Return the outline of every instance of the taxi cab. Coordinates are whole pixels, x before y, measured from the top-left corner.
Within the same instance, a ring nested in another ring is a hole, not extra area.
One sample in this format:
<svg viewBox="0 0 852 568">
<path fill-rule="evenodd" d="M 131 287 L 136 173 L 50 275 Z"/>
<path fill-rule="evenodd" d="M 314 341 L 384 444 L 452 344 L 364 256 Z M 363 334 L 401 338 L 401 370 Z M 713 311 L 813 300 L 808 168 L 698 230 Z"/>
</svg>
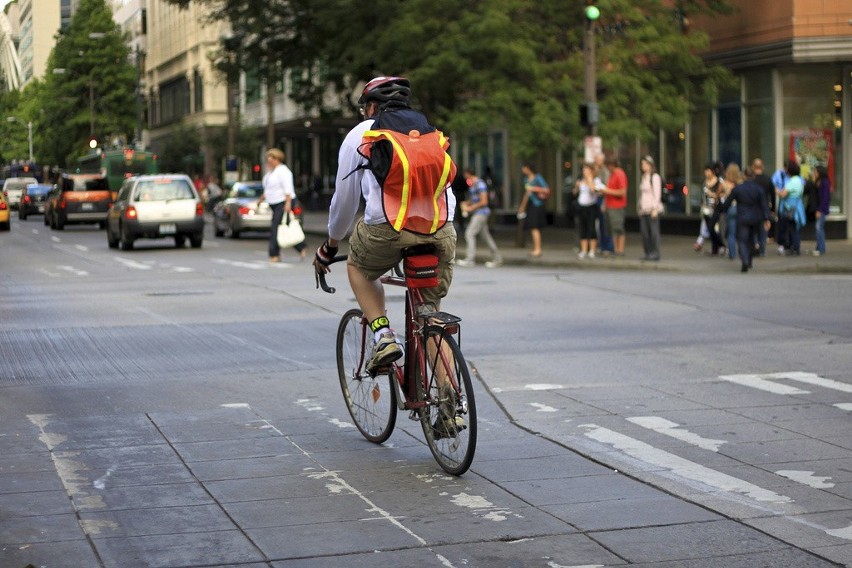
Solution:
<svg viewBox="0 0 852 568">
<path fill-rule="evenodd" d="M 10 229 L 10 208 L 4 194 L 0 191 L 0 231 L 6 231 Z"/>
<path fill-rule="evenodd" d="M 107 214 L 112 202 L 112 196 L 106 178 L 96 174 L 63 174 L 57 182 L 57 191 L 51 196 L 46 208 L 50 218 L 46 220 L 53 229 L 62 230 L 67 224 L 76 223 L 97 223 L 102 230 L 106 225 Z"/>
</svg>

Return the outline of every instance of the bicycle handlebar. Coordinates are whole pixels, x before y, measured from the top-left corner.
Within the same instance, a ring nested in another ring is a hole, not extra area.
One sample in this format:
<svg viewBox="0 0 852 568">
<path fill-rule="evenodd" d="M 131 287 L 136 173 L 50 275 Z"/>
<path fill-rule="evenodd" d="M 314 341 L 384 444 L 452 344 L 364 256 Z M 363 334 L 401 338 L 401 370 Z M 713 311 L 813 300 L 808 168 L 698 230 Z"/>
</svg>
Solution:
<svg viewBox="0 0 852 568">
<path fill-rule="evenodd" d="M 326 273 L 315 272 L 315 275 L 317 288 L 321 287 L 323 291 L 332 294 L 336 292 L 336 288 L 328 286 L 326 279 Z M 330 264 L 331 264 L 348 259 L 348 255 L 339 255 L 332 258 Z"/>
</svg>

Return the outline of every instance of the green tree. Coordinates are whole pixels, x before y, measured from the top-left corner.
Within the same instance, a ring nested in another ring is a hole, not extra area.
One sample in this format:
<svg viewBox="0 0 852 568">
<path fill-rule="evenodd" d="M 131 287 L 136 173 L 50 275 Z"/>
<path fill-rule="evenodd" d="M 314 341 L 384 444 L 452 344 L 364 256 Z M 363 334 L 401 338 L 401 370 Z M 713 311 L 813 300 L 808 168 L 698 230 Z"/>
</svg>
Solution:
<svg viewBox="0 0 852 568">
<path fill-rule="evenodd" d="M 203 174 L 204 160 L 201 150 L 201 137 L 199 131 L 191 125 L 182 123 L 172 129 L 159 159 L 160 170 L 164 172 L 182 172 L 188 175 Z"/>
<path fill-rule="evenodd" d="M 136 122 L 135 100 L 136 70 L 129 58 L 129 49 L 104 0 L 82 0 L 67 30 L 58 35 L 56 44 L 49 57 L 45 79 L 44 97 L 39 101 L 43 112 L 39 125 L 45 134 L 42 144 L 46 158 L 62 167 L 72 165 L 77 157 L 89 151 L 88 142 L 92 136 L 103 146 L 109 146 L 116 142 L 123 145 L 133 138 Z"/>
</svg>

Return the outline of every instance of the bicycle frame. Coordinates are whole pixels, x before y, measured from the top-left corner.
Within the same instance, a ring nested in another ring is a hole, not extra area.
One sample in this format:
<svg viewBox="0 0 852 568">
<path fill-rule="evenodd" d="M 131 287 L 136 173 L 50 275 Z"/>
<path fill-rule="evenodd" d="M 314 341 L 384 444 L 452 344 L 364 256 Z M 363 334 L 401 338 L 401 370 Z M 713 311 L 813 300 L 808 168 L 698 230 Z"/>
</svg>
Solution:
<svg viewBox="0 0 852 568">
<path fill-rule="evenodd" d="M 458 335 L 460 344 L 460 333 L 459 318 L 440 312 L 436 312 L 419 320 L 416 309 L 423 304 L 422 294 L 418 288 L 408 287 L 405 277 L 387 275 L 380 278 L 381 283 L 405 288 L 406 353 L 404 366 L 393 364 L 393 371 L 399 395 L 397 399 L 399 409 L 414 411 L 429 405 L 430 401 L 418 400 L 414 378 L 418 375 L 414 373 L 416 366 L 420 371 L 419 375 L 424 381 L 424 391 L 428 391 L 428 383 L 435 378 L 427 376 L 427 365 L 428 349 L 423 340 L 422 330 L 429 317 L 437 317 L 451 335 Z M 446 352 L 438 344 L 435 355 L 442 357 L 443 368 L 453 368 L 448 364 Z M 446 377 L 455 391 L 459 391 L 458 380 L 455 376 Z M 366 320 L 364 330 L 368 329 Z"/>
</svg>

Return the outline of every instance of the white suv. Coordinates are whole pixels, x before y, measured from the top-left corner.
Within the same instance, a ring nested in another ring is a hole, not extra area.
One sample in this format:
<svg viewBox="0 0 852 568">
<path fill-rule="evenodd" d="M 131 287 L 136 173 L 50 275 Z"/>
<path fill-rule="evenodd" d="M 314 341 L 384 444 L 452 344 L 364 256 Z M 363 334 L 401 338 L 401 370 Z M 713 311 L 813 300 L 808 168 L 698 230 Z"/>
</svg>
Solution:
<svg viewBox="0 0 852 568">
<path fill-rule="evenodd" d="M 203 204 L 189 177 L 182 174 L 159 174 L 137 176 L 125 180 L 107 217 L 107 238 L 110 248 L 116 248 L 120 245 L 123 250 L 131 250 L 138 238 L 173 238 L 177 247 L 183 247 L 188 237 L 192 248 L 200 248 L 203 242 L 204 220 Z"/>
<path fill-rule="evenodd" d="M 17 178 L 7 178 L 3 183 L 3 192 L 6 196 L 9 206 L 14 209 L 17 209 L 22 196 L 23 190 L 29 185 L 39 183 L 34 177 L 19 177 Z"/>
</svg>

